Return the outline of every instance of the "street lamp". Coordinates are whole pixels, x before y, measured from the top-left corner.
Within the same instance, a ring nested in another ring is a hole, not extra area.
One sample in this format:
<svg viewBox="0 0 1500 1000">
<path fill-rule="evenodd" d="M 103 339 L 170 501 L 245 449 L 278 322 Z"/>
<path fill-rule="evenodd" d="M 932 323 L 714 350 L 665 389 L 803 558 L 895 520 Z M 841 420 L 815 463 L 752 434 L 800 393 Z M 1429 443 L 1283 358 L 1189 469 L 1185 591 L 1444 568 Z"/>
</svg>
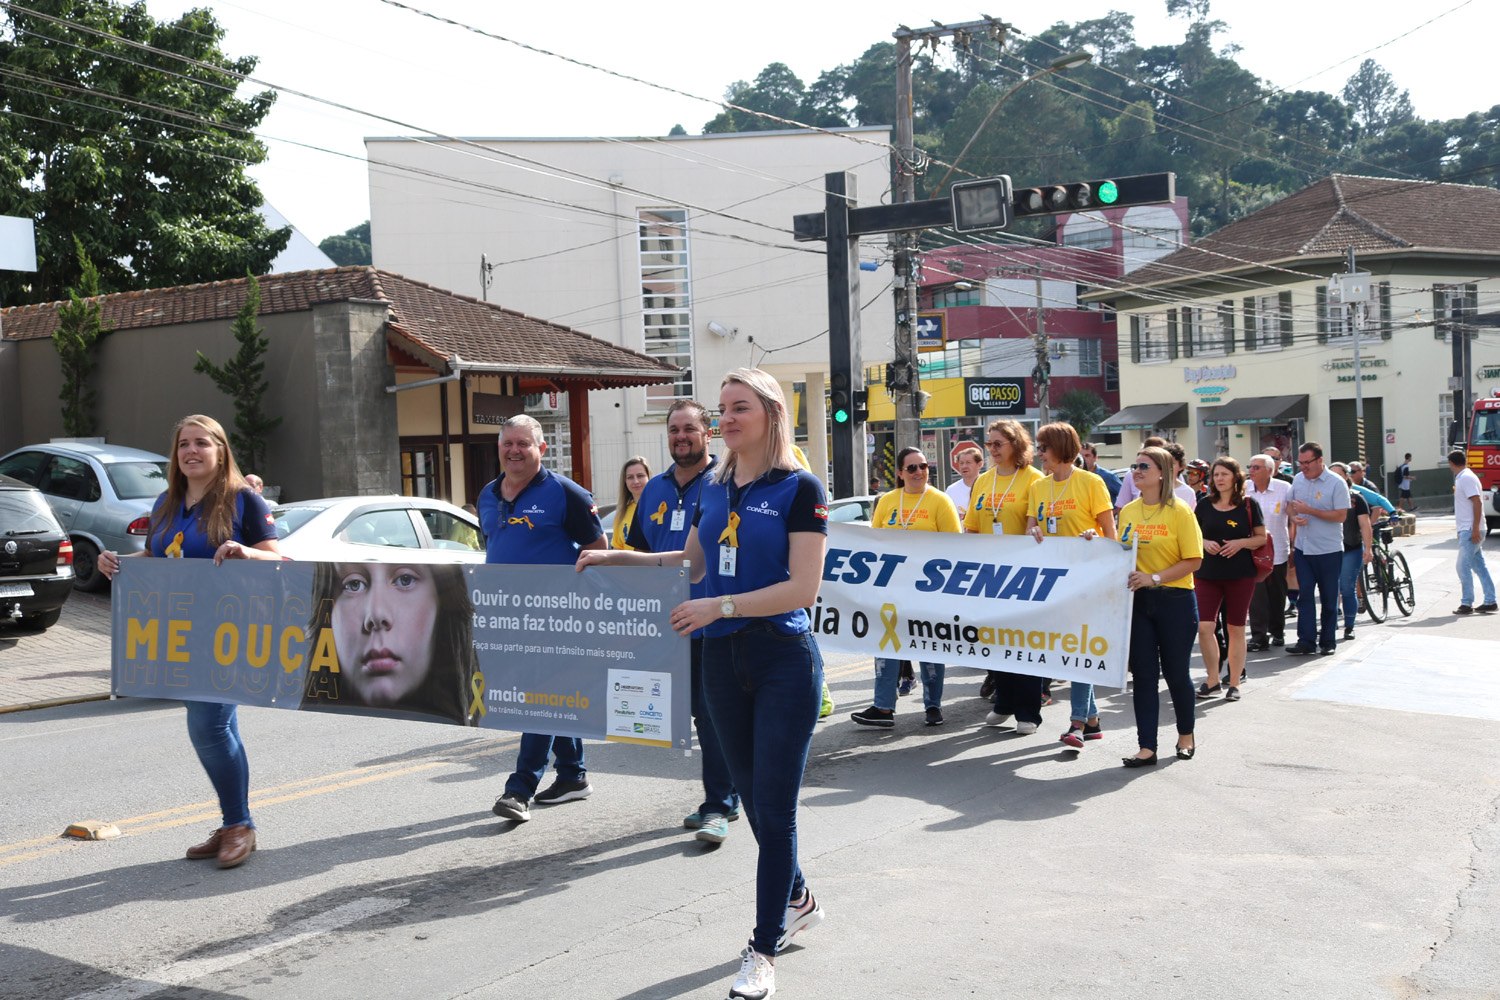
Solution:
<svg viewBox="0 0 1500 1000">
<path fill-rule="evenodd" d="M 1092 61 L 1092 54 L 1084 49 L 1076 52 L 1064 55 L 1052 61 L 1047 67 L 1036 72 L 1019 81 L 1008 89 L 997 99 L 965 145 L 949 166 L 947 171 L 932 191 L 941 191 L 960 163 L 1003 104 L 1012 96 L 1027 84 L 1055 72 L 1070 70 L 1086 64 Z"/>
</svg>

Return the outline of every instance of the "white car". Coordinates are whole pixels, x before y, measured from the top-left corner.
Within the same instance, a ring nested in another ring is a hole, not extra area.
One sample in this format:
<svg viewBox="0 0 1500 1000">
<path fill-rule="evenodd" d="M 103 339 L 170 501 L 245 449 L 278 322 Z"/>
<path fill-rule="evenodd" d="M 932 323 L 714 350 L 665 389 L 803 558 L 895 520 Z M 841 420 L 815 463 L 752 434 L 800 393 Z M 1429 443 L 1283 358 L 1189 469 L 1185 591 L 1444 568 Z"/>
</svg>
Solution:
<svg viewBox="0 0 1500 1000">
<path fill-rule="evenodd" d="M 830 500 L 828 506 L 828 519 L 830 523 L 845 523 L 869 525 L 879 498 L 876 494 Z"/>
<path fill-rule="evenodd" d="M 462 509 L 440 500 L 395 495 L 340 497 L 293 502 L 272 507 L 280 552 L 286 559 L 337 562 L 410 560 L 425 563 L 457 562 L 484 563 L 486 550 L 477 519 Z"/>
</svg>

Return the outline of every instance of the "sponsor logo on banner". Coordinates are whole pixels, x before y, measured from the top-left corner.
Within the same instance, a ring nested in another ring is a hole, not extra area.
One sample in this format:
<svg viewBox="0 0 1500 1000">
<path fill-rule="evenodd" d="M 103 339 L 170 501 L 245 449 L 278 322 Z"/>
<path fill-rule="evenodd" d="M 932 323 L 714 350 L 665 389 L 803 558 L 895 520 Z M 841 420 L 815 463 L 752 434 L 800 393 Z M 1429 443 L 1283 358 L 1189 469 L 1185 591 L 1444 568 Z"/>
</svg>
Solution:
<svg viewBox="0 0 1500 1000">
<path fill-rule="evenodd" d="M 1106 539 L 1050 538 L 1041 546 L 1026 536 L 982 536 L 884 531 L 859 526 L 831 524 L 822 586 L 813 610 L 813 628 L 823 649 L 916 659 L 1122 687 L 1126 676 L 1131 597 L 1125 582 L 1134 563 L 1133 551 Z"/>
</svg>

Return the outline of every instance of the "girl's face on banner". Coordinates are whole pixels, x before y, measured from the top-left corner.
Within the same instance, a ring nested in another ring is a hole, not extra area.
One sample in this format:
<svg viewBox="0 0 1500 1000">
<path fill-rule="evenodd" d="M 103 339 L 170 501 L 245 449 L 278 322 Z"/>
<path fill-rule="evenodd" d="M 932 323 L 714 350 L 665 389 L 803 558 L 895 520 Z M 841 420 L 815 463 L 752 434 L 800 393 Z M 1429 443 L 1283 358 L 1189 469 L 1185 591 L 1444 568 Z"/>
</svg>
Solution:
<svg viewBox="0 0 1500 1000">
<path fill-rule="evenodd" d="M 331 617 L 341 673 L 367 705 L 391 706 L 417 689 L 424 682 L 431 666 L 434 628 L 438 615 L 437 589 L 428 566 L 369 563 L 340 565 L 340 584 Z"/>
</svg>

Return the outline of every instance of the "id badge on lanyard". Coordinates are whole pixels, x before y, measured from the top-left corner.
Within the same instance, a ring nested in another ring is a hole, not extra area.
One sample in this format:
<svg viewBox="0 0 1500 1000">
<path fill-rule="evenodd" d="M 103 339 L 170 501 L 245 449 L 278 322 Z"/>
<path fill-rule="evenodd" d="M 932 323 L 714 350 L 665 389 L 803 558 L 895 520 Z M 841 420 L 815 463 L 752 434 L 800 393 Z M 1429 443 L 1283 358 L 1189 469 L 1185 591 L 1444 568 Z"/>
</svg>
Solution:
<svg viewBox="0 0 1500 1000">
<path fill-rule="evenodd" d="M 685 510 L 680 506 L 672 512 L 669 531 L 678 532 L 684 529 L 685 523 Z"/>
<path fill-rule="evenodd" d="M 1046 517 L 1046 533 L 1055 535 L 1058 531 L 1058 517 L 1054 515 Z"/>
<path fill-rule="evenodd" d="M 718 572 L 721 577 L 732 577 L 736 576 L 737 551 L 735 547 L 722 543 L 719 547 L 719 555 Z"/>
</svg>

